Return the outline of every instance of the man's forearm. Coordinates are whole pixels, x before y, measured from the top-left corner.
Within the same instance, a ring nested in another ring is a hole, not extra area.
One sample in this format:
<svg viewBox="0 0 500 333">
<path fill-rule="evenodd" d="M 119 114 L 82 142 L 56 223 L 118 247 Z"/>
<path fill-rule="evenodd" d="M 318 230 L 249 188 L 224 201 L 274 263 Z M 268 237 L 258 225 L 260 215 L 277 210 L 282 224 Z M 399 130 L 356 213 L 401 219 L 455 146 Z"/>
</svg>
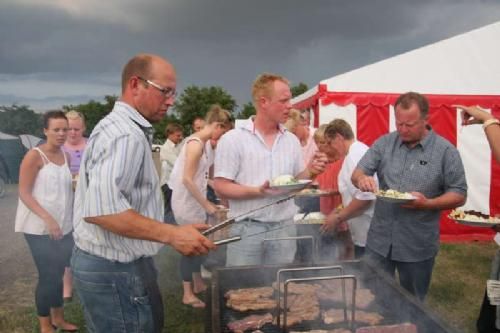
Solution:
<svg viewBox="0 0 500 333">
<path fill-rule="evenodd" d="M 234 199 L 239 200 L 257 198 L 264 195 L 260 192 L 260 187 L 247 186 L 238 184 L 226 179 L 214 178 L 214 189 L 218 195 L 226 199 Z"/>
<path fill-rule="evenodd" d="M 427 199 L 425 205 L 427 209 L 440 210 L 453 209 L 461 206 L 465 204 L 466 198 L 464 195 L 454 192 L 447 192 L 440 196 L 432 199 Z"/>
</svg>

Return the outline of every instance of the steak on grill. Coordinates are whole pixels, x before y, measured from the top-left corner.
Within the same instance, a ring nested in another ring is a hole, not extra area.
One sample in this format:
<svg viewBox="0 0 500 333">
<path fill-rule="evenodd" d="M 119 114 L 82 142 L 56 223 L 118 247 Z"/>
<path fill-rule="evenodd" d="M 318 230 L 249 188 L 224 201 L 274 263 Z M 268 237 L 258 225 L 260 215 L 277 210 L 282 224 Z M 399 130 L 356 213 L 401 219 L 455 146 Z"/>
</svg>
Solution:
<svg viewBox="0 0 500 333">
<path fill-rule="evenodd" d="M 269 313 L 262 315 L 252 315 L 244 318 L 240 320 L 234 321 L 227 324 L 228 328 L 235 333 L 242 333 L 247 330 L 252 329 L 259 329 L 267 323 L 271 323 L 273 320 L 273 316 Z"/>
<path fill-rule="evenodd" d="M 355 333 L 418 333 L 416 325 L 409 323 L 404 323 L 402 324 L 393 325 L 375 326 L 358 328 Z"/>
<path fill-rule="evenodd" d="M 380 323 L 384 318 L 384 317 L 377 313 L 373 312 L 367 312 L 360 310 L 355 310 L 355 321 L 357 322 L 366 323 L 370 325 L 376 325 Z M 341 323 L 345 322 L 344 317 L 344 309 L 330 309 L 322 312 L 322 319 L 325 324 L 334 324 Z M 347 309 L 347 315 L 348 321 L 350 321 L 351 315 L 351 311 Z"/>
<path fill-rule="evenodd" d="M 274 292 L 274 289 L 270 287 L 260 287 L 258 288 L 251 288 L 235 289 L 227 291 L 224 296 L 231 300 L 255 300 L 259 298 L 268 298 L 272 296 Z"/>
<path fill-rule="evenodd" d="M 229 299 L 226 303 L 227 307 L 231 308 L 237 311 L 246 312 L 244 311 L 261 310 L 268 310 L 276 308 L 277 304 L 276 300 L 268 298 L 259 298 L 252 300 L 233 300 Z"/>
</svg>

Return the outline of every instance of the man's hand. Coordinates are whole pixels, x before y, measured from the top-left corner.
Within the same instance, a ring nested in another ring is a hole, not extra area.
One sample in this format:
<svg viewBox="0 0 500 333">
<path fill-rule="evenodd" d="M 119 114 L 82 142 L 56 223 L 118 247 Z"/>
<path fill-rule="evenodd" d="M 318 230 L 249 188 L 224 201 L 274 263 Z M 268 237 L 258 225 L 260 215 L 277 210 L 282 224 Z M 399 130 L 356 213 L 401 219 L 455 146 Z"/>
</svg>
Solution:
<svg viewBox="0 0 500 333">
<path fill-rule="evenodd" d="M 328 215 L 323 225 L 321 225 L 320 229 L 322 233 L 330 233 L 336 230 L 338 225 L 342 222 L 342 220 L 338 212 L 334 211 Z"/>
<path fill-rule="evenodd" d="M 269 181 L 265 181 L 258 189 L 258 190 L 262 197 L 263 196 L 273 196 L 282 195 L 286 193 L 288 192 L 286 191 L 285 191 L 277 189 L 273 189 L 270 187 L 270 183 Z"/>
<path fill-rule="evenodd" d="M 428 200 L 422 193 L 418 192 L 410 192 L 416 199 L 402 205 L 402 207 L 412 209 L 425 209 L 429 208 L 428 205 Z"/>
<path fill-rule="evenodd" d="M 211 250 L 215 249 L 217 247 L 212 242 L 201 234 L 200 231 L 206 230 L 209 226 L 205 224 L 191 224 L 175 227 L 173 228 L 172 233 L 169 244 L 176 250 L 182 254 L 187 256 L 196 255 L 202 255 L 207 254 Z"/>
<path fill-rule="evenodd" d="M 377 184 L 374 177 L 370 176 L 363 175 L 359 177 L 358 181 L 357 186 L 361 191 L 366 192 L 373 192 L 377 191 Z"/>
<path fill-rule="evenodd" d="M 328 163 L 328 158 L 326 154 L 322 152 L 319 151 L 315 152 L 315 153 L 308 166 L 308 169 L 312 177 L 313 176 L 320 174 L 325 170 L 326 166 Z"/>
</svg>

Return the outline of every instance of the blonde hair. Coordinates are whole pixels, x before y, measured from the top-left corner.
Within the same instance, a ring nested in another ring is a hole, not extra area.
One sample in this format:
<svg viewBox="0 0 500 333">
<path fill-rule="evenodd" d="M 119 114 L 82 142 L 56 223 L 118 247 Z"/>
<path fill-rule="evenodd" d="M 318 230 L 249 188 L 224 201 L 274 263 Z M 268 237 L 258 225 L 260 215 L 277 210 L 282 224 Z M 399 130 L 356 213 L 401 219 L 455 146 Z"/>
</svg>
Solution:
<svg viewBox="0 0 500 333">
<path fill-rule="evenodd" d="M 85 122 L 85 118 L 83 114 L 75 110 L 71 110 L 67 112 L 66 111 L 65 115 L 68 120 L 70 119 L 74 120 L 75 119 L 81 119 L 84 124 Z"/>
<path fill-rule="evenodd" d="M 260 96 L 270 97 L 272 92 L 272 84 L 276 81 L 280 81 L 288 85 L 289 81 L 284 77 L 276 74 L 268 73 L 263 73 L 258 76 L 253 83 L 252 88 L 252 99 L 255 104 Z"/>
<path fill-rule="evenodd" d="M 328 125 L 329 124 L 322 124 L 316 129 L 313 135 L 313 138 L 315 141 L 316 142 L 325 140 L 325 131 Z"/>
<path fill-rule="evenodd" d="M 229 127 L 231 124 L 231 116 L 230 112 L 224 109 L 219 105 L 215 104 L 210 107 L 210 108 L 205 118 L 205 122 L 208 124 L 211 124 L 215 122 L 221 123 L 226 127 L 230 128 Z"/>
<path fill-rule="evenodd" d="M 287 129 L 289 131 L 293 133 L 295 133 L 296 127 L 302 124 L 302 118 L 301 113 L 299 110 L 295 109 L 291 109 L 288 116 L 288 120 L 286 121 L 284 125 Z"/>
</svg>

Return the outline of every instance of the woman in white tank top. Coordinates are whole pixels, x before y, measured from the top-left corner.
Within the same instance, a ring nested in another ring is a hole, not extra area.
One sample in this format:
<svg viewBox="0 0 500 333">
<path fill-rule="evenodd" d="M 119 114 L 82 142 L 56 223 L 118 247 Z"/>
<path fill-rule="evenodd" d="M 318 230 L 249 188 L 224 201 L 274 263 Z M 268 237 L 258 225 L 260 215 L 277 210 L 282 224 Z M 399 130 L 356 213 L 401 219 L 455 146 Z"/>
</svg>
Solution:
<svg viewBox="0 0 500 333">
<path fill-rule="evenodd" d="M 209 169 L 213 162 L 214 157 L 207 149 L 210 144 L 209 140 L 217 141 L 230 127 L 230 113 L 216 105 L 211 108 L 206 117 L 206 124 L 203 129 L 187 138 L 174 165 L 168 184 L 172 191 L 171 205 L 176 223 L 180 225 L 205 222 L 208 215 L 214 215 L 218 208 L 207 199 L 206 195 Z M 201 277 L 200 270 L 204 257 L 190 257 L 182 256 L 180 263 L 180 267 L 184 293 L 182 303 L 198 308 L 205 307 L 205 303 L 195 296 L 195 293 L 203 291 L 206 287 Z"/>
<path fill-rule="evenodd" d="M 64 320 L 63 307 L 62 280 L 65 267 L 69 262 L 73 245 L 72 232 L 72 206 L 73 202 L 72 179 L 69 167 L 68 158 L 61 148 L 67 138 L 68 122 L 62 111 L 52 111 L 44 114 L 44 132 L 47 142 L 29 151 L 21 162 L 19 182 L 19 194 L 20 198 L 17 211 L 14 231 L 23 233 L 28 244 L 38 271 L 38 282 L 35 295 L 35 299 L 41 333 L 55 332 L 54 326 L 65 331 L 77 331 L 76 326 Z"/>
</svg>

